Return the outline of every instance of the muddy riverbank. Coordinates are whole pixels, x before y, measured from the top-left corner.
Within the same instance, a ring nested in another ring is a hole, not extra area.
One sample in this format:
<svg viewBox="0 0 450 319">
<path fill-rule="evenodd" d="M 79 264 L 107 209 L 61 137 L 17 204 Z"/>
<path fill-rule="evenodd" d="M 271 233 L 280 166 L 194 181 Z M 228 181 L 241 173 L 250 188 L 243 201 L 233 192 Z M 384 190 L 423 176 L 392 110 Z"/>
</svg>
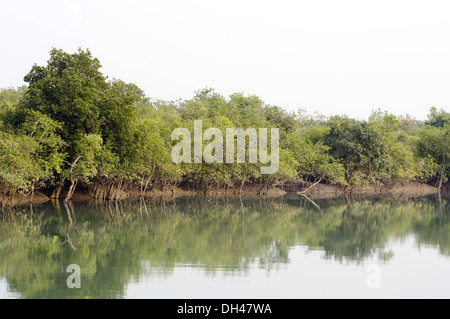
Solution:
<svg viewBox="0 0 450 319">
<path fill-rule="evenodd" d="M 244 185 L 239 194 L 239 188 L 211 188 L 204 190 L 194 190 L 181 187 L 167 188 L 163 190 L 156 188 L 146 192 L 143 196 L 152 198 L 165 197 L 203 196 L 220 197 L 226 196 L 259 197 L 272 198 L 286 196 L 291 198 L 298 196 L 302 193 L 312 198 L 325 198 L 346 195 L 344 194 L 369 196 L 386 195 L 391 195 L 399 197 L 413 197 L 424 196 L 438 193 L 438 189 L 430 185 L 416 182 L 407 182 L 381 186 L 377 185 L 363 186 L 353 186 L 350 190 L 339 186 L 324 184 L 318 184 L 311 188 L 309 184 L 292 183 L 263 189 L 258 185 Z M 35 192 L 33 196 L 16 193 L 13 197 L 8 197 L 4 195 L 0 198 L 0 203 L 2 207 L 30 204 L 38 205 L 51 200 L 46 194 L 39 192 Z M 71 201 L 89 201 L 93 200 L 94 196 L 87 188 L 80 186 L 73 195 Z M 137 187 L 127 190 L 122 199 L 129 198 L 137 198 L 142 195 Z M 450 191 L 450 183 L 444 186 L 444 191 Z M 64 199 L 64 193 L 68 191 L 64 188 L 61 193 L 60 199 Z"/>
</svg>

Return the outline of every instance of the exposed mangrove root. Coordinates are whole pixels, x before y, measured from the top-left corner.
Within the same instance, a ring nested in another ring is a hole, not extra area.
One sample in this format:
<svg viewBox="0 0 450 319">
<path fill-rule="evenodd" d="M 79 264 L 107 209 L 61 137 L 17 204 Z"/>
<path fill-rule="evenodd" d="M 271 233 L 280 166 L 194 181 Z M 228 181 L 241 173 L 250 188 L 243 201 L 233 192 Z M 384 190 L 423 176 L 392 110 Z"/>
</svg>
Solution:
<svg viewBox="0 0 450 319">
<path fill-rule="evenodd" d="M 303 195 L 301 194 L 306 194 L 307 191 L 311 189 L 315 186 L 319 184 L 321 181 L 321 179 L 319 179 L 319 180 L 315 182 L 310 186 L 306 189 L 302 191 L 297 192 L 297 194 Z"/>
<path fill-rule="evenodd" d="M 99 200 L 120 200 L 129 197 L 129 195 L 126 190 L 128 186 L 122 180 L 117 182 L 96 182 L 91 184 L 88 189 L 89 193 L 94 199 Z"/>
</svg>

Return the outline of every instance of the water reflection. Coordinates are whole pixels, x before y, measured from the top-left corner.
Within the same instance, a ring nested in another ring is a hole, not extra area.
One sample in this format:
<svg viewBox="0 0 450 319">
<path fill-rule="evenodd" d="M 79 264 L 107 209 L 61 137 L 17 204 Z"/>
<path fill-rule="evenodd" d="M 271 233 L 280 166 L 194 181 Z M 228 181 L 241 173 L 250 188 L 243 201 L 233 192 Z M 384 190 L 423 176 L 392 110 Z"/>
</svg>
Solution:
<svg viewBox="0 0 450 319">
<path fill-rule="evenodd" d="M 9 208 L 0 212 L 0 278 L 5 278 L 11 295 L 19 293 L 22 298 L 119 298 L 125 296 L 126 286 L 131 282 L 142 282 L 152 277 L 167 278 L 173 275 L 175 269 L 197 269 L 213 277 L 217 272 L 246 277 L 255 266 L 269 273 L 290 263 L 290 252 L 296 247 L 303 246 L 306 250 L 323 252 L 324 261 L 354 264 L 375 258 L 380 262 L 389 264 L 395 253 L 386 246 L 389 241 L 415 235 L 418 245 L 434 246 L 442 256 L 450 256 L 450 231 L 448 198 L 428 197 L 404 200 L 384 198 L 340 198 L 317 200 L 299 196 L 293 199 L 260 199 L 252 200 L 225 198 L 217 199 L 197 198 L 165 199 L 90 203 L 49 203 L 45 205 Z M 82 274 L 82 289 L 68 289 L 66 267 L 71 264 L 79 264 Z"/>
</svg>

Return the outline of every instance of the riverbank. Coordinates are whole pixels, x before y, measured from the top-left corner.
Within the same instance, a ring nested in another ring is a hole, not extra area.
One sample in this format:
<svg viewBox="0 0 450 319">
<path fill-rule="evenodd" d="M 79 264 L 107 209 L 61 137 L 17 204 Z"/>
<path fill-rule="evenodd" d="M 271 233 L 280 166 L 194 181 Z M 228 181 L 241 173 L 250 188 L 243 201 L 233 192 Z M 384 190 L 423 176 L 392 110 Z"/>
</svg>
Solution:
<svg viewBox="0 0 450 319">
<path fill-rule="evenodd" d="M 347 194 L 352 195 L 375 196 L 390 195 L 403 198 L 424 196 L 438 193 L 438 188 L 430 185 L 416 182 L 406 182 L 390 185 L 353 186 L 350 190 L 346 191 L 343 187 L 325 184 L 318 184 L 310 188 L 311 184 L 292 183 L 263 189 L 258 185 L 244 185 L 242 189 L 236 188 L 210 188 L 206 190 L 194 190 L 181 187 L 169 188 L 163 190 L 156 188 L 146 192 L 143 196 L 151 198 L 168 197 L 174 198 L 198 196 L 219 197 L 229 196 L 233 197 L 237 196 L 254 198 L 258 197 L 271 198 L 286 196 L 290 198 L 296 197 L 302 194 L 314 199 L 343 196 Z M 39 205 L 51 200 L 48 196 L 40 192 L 35 192 L 32 197 L 31 195 L 16 194 L 11 198 L 4 196 L 0 198 L 0 206 L 3 207 L 30 204 Z M 72 197 L 71 201 L 76 202 L 94 200 L 94 195 L 86 187 L 79 186 Z M 138 188 L 134 188 L 128 190 L 122 199 L 129 198 L 137 198 L 142 195 Z M 450 182 L 444 186 L 444 192 L 450 191 Z M 68 190 L 63 188 L 60 198 L 62 199 Z"/>
<path fill-rule="evenodd" d="M 36 192 L 32 195 L 33 194 L 26 194 L 26 195 L 18 193 L 14 194 L 12 197 L 4 195 L 5 194 L 0 194 L 0 208 L 5 207 L 11 207 L 13 206 L 29 204 L 38 205 L 42 204 L 50 200 L 50 198 L 44 194 L 40 192 Z"/>
</svg>

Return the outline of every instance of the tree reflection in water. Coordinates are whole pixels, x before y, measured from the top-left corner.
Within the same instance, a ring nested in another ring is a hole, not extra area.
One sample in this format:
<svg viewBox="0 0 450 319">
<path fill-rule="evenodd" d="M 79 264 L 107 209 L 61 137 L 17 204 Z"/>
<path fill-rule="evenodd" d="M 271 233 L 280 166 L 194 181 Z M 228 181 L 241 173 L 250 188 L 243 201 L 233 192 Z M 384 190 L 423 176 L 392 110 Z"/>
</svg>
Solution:
<svg viewBox="0 0 450 319">
<path fill-rule="evenodd" d="M 117 202 L 64 203 L 54 202 L 39 206 L 8 208 L 0 212 L 0 277 L 6 278 L 9 288 L 27 298 L 115 298 L 123 296 L 126 285 L 132 280 L 137 281 L 153 272 L 155 276 L 169 276 L 177 266 L 201 268 L 213 274 L 217 271 L 246 272 L 254 264 L 269 271 L 289 262 L 290 248 L 300 245 L 316 250 L 324 251 L 324 258 L 353 263 L 358 263 L 375 256 L 382 262 L 388 263 L 393 253 L 384 249 L 389 239 L 402 238 L 412 233 L 416 234 L 418 243 L 436 247 L 442 255 L 450 255 L 450 231 L 448 198 L 435 196 L 404 200 L 384 198 L 340 198 L 316 200 L 302 196 L 292 199 L 273 199 L 261 198 L 252 200 L 227 198 L 215 199 L 198 197 L 163 200 L 138 199 Z M 79 265 L 83 276 L 82 289 L 68 289 L 66 285 L 66 267 L 71 264 Z"/>
</svg>

